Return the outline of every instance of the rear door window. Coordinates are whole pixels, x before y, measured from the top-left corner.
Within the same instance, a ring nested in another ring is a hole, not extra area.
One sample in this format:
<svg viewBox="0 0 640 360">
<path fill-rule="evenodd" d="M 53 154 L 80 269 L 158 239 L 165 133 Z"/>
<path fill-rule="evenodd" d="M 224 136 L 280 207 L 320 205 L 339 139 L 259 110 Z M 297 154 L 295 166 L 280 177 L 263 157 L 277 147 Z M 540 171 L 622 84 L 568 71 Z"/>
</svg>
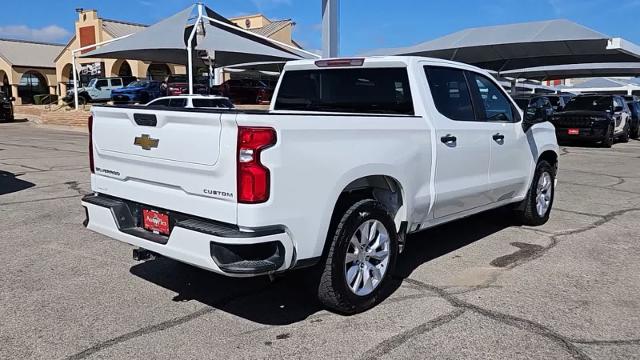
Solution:
<svg viewBox="0 0 640 360">
<path fill-rule="evenodd" d="M 464 71 L 459 69 L 442 67 L 436 67 L 426 66 L 425 70 L 432 96 L 437 109 L 441 114 L 452 120 L 463 121 L 475 121 L 476 118 L 470 93 Z"/>
<path fill-rule="evenodd" d="M 291 71 L 285 72 L 275 104 L 275 110 L 296 110 L 330 112 L 357 113 L 414 115 L 413 102 L 406 68 L 355 68 L 351 69 L 330 69 Z"/>
<path fill-rule="evenodd" d="M 120 79 L 111 79 L 111 86 L 114 87 L 121 87 L 122 85 L 122 80 Z"/>
<path fill-rule="evenodd" d="M 186 107 L 187 101 L 187 99 L 185 98 L 173 98 L 169 100 L 169 107 L 179 108 L 183 108 Z"/>
<path fill-rule="evenodd" d="M 233 108 L 233 104 L 229 100 L 225 99 L 209 99 L 195 98 L 192 100 L 194 108 Z"/>
<path fill-rule="evenodd" d="M 156 100 L 148 104 L 148 106 L 168 106 L 169 104 L 169 99 L 158 99 L 160 100 Z"/>
</svg>

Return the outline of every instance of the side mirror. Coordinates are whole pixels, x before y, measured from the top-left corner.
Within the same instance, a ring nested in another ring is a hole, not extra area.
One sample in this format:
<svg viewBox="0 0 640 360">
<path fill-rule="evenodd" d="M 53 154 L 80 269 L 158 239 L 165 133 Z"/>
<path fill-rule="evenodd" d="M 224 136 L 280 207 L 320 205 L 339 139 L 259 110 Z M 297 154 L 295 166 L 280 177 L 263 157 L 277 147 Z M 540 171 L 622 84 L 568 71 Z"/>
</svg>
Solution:
<svg viewBox="0 0 640 360">
<path fill-rule="evenodd" d="M 529 107 L 526 112 L 524 116 L 523 124 L 523 128 L 525 132 L 535 124 L 545 122 L 550 120 L 551 113 L 547 109 L 541 108 Z"/>
<path fill-rule="evenodd" d="M 615 107 L 614 108 L 614 113 L 617 113 L 623 111 L 623 107 L 621 106 L 617 106 Z"/>
</svg>

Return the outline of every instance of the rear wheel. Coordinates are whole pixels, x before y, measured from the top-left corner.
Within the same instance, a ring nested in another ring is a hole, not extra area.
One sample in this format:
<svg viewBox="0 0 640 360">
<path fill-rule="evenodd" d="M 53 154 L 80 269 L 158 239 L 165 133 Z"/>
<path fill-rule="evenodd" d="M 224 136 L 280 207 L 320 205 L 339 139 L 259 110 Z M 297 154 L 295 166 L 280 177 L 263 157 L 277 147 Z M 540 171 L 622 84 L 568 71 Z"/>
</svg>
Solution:
<svg viewBox="0 0 640 360">
<path fill-rule="evenodd" d="M 526 197 L 519 208 L 518 213 L 520 222 L 525 225 L 536 226 L 543 225 L 548 221 L 551 210 L 553 204 L 555 188 L 555 170 L 550 163 L 545 160 L 541 160 L 537 165 L 531 185 Z"/>
<path fill-rule="evenodd" d="M 363 311 L 373 306 L 379 302 L 390 279 L 390 274 L 395 265 L 396 258 L 398 253 L 398 238 L 393 219 L 384 206 L 377 201 L 368 199 L 357 202 L 350 207 L 342 216 L 335 230 L 329 237 L 331 244 L 325 262 L 321 266 L 321 273 L 318 288 L 318 296 L 321 302 L 329 308 L 342 313 L 351 314 Z"/>
</svg>

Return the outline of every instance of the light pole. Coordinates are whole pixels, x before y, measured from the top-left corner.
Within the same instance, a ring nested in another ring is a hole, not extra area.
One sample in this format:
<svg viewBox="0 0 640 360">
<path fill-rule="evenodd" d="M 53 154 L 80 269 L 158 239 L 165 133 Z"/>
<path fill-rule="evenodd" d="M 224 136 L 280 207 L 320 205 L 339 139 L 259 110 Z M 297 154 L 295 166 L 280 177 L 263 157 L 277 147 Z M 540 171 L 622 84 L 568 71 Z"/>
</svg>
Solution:
<svg viewBox="0 0 640 360">
<path fill-rule="evenodd" d="M 322 0 L 322 54 L 324 58 L 333 57 L 337 57 L 339 54 L 339 12 L 340 0 Z"/>
</svg>

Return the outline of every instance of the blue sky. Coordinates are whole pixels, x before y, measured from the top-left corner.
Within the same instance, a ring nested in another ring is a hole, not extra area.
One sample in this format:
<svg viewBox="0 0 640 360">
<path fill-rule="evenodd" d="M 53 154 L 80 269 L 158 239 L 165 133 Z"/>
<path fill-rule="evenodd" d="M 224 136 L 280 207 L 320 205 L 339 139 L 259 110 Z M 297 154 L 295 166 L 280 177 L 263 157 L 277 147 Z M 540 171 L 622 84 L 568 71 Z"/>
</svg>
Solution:
<svg viewBox="0 0 640 360">
<path fill-rule="evenodd" d="M 341 55 L 357 54 L 370 49 L 411 45 L 466 28 L 471 27 L 560 18 L 567 18 L 609 35 L 622 37 L 640 44 L 640 0 L 623 0 L 614 2 L 609 0 L 453 0 L 441 1 L 419 0 L 341 0 Z M 27 1 L 7 0 L 0 15 L 0 37 L 29 39 L 64 43 L 69 39 L 76 16 L 74 9 L 80 7 L 97 9 L 101 17 L 151 24 L 192 4 L 194 0 L 33 0 Z M 293 37 L 307 49 L 318 49 L 321 45 L 321 0 L 204 0 L 205 4 L 225 16 L 229 17 L 260 12 L 273 19 L 292 18 L 297 24 Z"/>
</svg>

